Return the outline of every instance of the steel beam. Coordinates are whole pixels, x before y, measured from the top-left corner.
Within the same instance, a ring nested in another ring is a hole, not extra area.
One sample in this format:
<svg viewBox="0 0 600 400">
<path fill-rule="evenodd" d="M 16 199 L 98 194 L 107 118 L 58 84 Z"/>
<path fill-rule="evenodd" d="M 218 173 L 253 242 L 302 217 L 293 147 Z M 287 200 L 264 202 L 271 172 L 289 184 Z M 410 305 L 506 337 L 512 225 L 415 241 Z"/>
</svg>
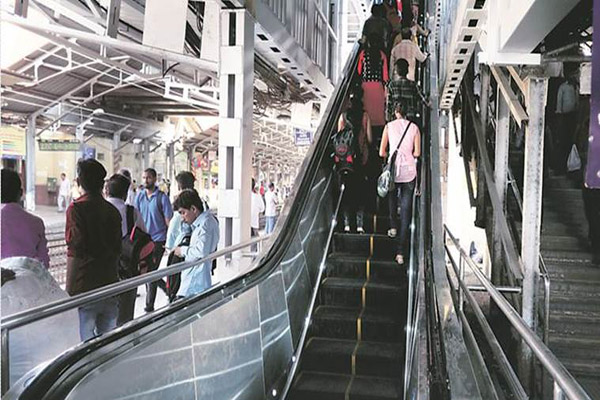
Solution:
<svg viewBox="0 0 600 400">
<path fill-rule="evenodd" d="M 527 121 L 529 118 L 527 113 L 524 109 L 520 103 L 518 98 L 512 89 L 508 80 L 506 76 L 499 67 L 495 66 L 491 66 L 491 71 L 500 89 L 502 94 L 505 98 L 508 104 L 512 114 L 519 126 L 522 126 L 523 121 Z"/>
<path fill-rule="evenodd" d="M 496 188 L 500 201 L 505 210 L 507 186 L 508 164 L 509 157 L 510 111 L 505 99 L 499 92 L 497 95 L 497 111 L 495 143 L 495 156 L 494 177 Z M 500 213 L 496 212 L 494 214 L 493 236 L 492 271 L 492 282 L 496 285 L 500 285 L 502 280 L 503 254 L 503 246 L 499 219 L 504 217 Z"/>
<path fill-rule="evenodd" d="M 480 118 L 482 131 L 487 139 L 487 131 L 489 111 L 490 79 L 490 73 L 489 68 L 485 65 L 481 65 L 481 94 L 479 103 L 480 109 Z M 485 216 L 486 212 L 485 207 L 486 190 L 485 186 L 489 183 L 486 181 L 482 163 L 482 155 L 478 153 L 477 164 L 477 197 L 476 218 L 477 226 L 481 227 L 485 227 Z"/>
<path fill-rule="evenodd" d="M 14 11 L 15 15 L 18 15 L 24 17 L 22 18 L 27 18 L 29 4 L 29 0 L 15 0 L 15 4 Z"/>
<path fill-rule="evenodd" d="M 36 33 L 48 33 L 70 38 L 78 39 L 96 44 L 100 44 L 110 48 L 119 50 L 129 54 L 149 55 L 203 70 L 216 73 L 217 63 L 171 51 L 116 39 L 96 34 L 50 24 L 40 25 L 28 20 L 3 12 L 2 17 L 3 21 Z"/>
<path fill-rule="evenodd" d="M 106 24 L 106 35 L 113 38 L 117 38 L 120 19 L 121 0 L 110 0 L 110 3 L 108 9 Z"/>
</svg>

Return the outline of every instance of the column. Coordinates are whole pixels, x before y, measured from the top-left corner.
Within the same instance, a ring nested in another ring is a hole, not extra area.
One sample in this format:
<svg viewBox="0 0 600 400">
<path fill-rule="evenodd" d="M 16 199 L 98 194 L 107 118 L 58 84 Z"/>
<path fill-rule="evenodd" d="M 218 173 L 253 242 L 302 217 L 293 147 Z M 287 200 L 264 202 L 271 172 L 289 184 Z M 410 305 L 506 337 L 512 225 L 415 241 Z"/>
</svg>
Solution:
<svg viewBox="0 0 600 400">
<path fill-rule="evenodd" d="M 187 170 L 193 172 L 194 168 L 193 163 L 194 162 L 195 148 L 196 147 L 192 146 L 191 147 L 187 149 Z"/>
<path fill-rule="evenodd" d="M 220 83 L 219 156 L 219 203 L 218 210 L 220 225 L 220 247 L 222 248 L 250 239 L 250 193 L 253 146 L 252 142 L 253 130 L 253 103 L 254 21 L 245 10 L 222 10 L 221 15 L 221 40 L 219 69 Z"/>
<path fill-rule="evenodd" d="M 35 154 L 36 132 L 36 122 L 37 114 L 33 114 L 27 120 L 26 143 L 26 174 L 25 178 L 26 182 L 25 193 L 25 201 L 26 209 L 30 211 L 35 211 L 35 187 L 36 175 L 35 171 L 36 169 Z"/>
<path fill-rule="evenodd" d="M 547 84 L 547 79 L 538 75 L 530 75 L 526 80 L 528 89 L 527 94 L 527 108 L 529 119 L 525 137 L 525 149 L 524 172 L 522 237 L 521 250 L 521 255 L 524 271 L 522 303 L 522 317 L 532 330 L 536 332 L 537 288 L 540 274 L 539 259 L 542 213 L 544 124 Z M 532 371 L 532 356 L 531 351 L 527 345 L 522 342 L 521 363 L 521 370 L 523 381 L 533 384 Z"/>
<path fill-rule="evenodd" d="M 497 110 L 495 148 L 495 155 L 494 178 L 496 186 L 496 190 L 503 205 L 506 205 L 507 180 L 509 153 L 509 138 L 510 112 L 507 101 L 498 88 L 497 99 L 498 103 Z M 492 282 L 496 285 L 501 285 L 503 262 L 503 248 L 501 235 L 498 222 L 498 218 L 502 218 L 501 214 L 496 212 L 493 226 L 492 277 Z"/>
<path fill-rule="evenodd" d="M 477 165 L 477 190 L 476 213 L 476 226 L 484 229 L 486 222 L 486 206 L 485 202 L 486 196 L 486 184 L 483 168 L 482 156 L 478 152 Z M 483 128 L 482 131 L 487 138 L 488 114 L 489 99 L 490 77 L 490 73 L 489 69 L 486 65 L 482 65 L 480 69 L 481 77 L 481 87 L 480 110 L 481 124 Z"/>
<path fill-rule="evenodd" d="M 150 154 L 150 141 L 151 140 L 147 139 L 143 141 L 143 160 L 142 169 L 145 170 L 150 167 L 150 160 L 149 162 Z"/>
<path fill-rule="evenodd" d="M 175 143 L 172 142 L 166 145 L 166 177 L 169 181 L 173 183 L 175 181 L 174 176 L 175 178 Z"/>
<path fill-rule="evenodd" d="M 119 171 L 120 167 L 120 161 L 118 158 L 118 151 L 120 146 L 121 138 L 121 129 L 113 134 L 112 148 L 113 172 L 113 173 L 117 173 Z"/>
</svg>

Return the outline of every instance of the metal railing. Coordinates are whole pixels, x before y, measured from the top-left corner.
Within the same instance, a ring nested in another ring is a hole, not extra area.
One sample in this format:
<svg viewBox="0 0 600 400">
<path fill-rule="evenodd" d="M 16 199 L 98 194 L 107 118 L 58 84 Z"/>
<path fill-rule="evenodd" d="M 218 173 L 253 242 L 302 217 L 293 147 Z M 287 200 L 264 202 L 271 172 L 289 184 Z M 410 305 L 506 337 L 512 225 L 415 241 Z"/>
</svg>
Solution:
<svg viewBox="0 0 600 400">
<path fill-rule="evenodd" d="M 192 267 L 226 256 L 269 239 L 272 235 L 264 235 L 217 251 L 199 260 L 180 263 L 106 286 L 81 294 L 7 316 L 3 316 L 0 320 L 0 333 L 1 337 L 0 346 L 2 354 L 1 364 L 2 386 L 3 395 L 11 384 L 9 380 L 10 374 L 10 356 L 9 352 L 10 340 L 10 332 L 16 329 L 70 310 L 74 309 L 116 296 L 138 287 L 181 272 Z M 216 286 L 217 287 L 224 286 L 226 282 Z"/>
<path fill-rule="evenodd" d="M 591 400 L 591 398 L 540 338 L 528 327 L 526 323 L 503 295 L 485 276 L 459 243 L 458 239 L 454 236 L 446 225 L 445 234 L 459 254 L 461 262 L 467 265 L 486 290 L 520 337 L 529 347 L 542 366 L 549 374 L 553 380 L 553 399 L 586 400 Z M 477 318 L 480 322 L 496 359 L 501 365 L 502 372 L 510 383 L 510 388 L 518 398 L 528 398 L 512 367 L 508 361 L 487 323 L 481 319 L 485 319 L 475 300 L 471 296 L 460 273 L 456 268 L 456 261 L 450 256 L 452 266 L 455 271 L 459 285 L 458 290 L 466 295 L 469 302 L 473 307 Z M 445 241 L 446 252 L 450 255 L 449 241 Z"/>
</svg>

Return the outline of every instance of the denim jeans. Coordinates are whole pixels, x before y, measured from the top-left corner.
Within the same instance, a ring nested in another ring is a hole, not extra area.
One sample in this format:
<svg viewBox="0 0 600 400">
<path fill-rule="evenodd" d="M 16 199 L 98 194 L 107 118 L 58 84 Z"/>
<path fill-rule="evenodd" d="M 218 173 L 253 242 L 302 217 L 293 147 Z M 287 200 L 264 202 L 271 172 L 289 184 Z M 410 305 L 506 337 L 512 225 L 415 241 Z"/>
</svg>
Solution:
<svg viewBox="0 0 600 400">
<path fill-rule="evenodd" d="M 154 310 L 154 305 L 158 286 L 166 293 L 166 282 L 162 279 L 158 280 L 145 285 L 147 290 L 146 299 L 146 304 L 145 308 L 147 311 Z M 165 249 L 164 247 L 166 242 L 164 241 L 156 241 L 155 244 L 154 253 L 153 257 L 154 261 L 151 266 L 151 271 L 157 270 L 159 268 Z"/>
<path fill-rule="evenodd" d="M 276 222 L 276 216 L 266 216 L 266 233 L 268 234 L 273 232 Z"/>
<path fill-rule="evenodd" d="M 78 308 L 79 318 L 80 337 L 82 341 L 85 341 L 99 335 L 110 331 L 117 327 L 117 320 L 119 312 L 119 302 L 118 298 L 111 298 L 102 300 L 87 306 Z"/>
<path fill-rule="evenodd" d="M 409 228 L 412 217 L 412 200 L 415 188 L 416 179 L 406 183 L 396 183 L 394 190 L 388 194 L 390 221 L 390 227 L 398 230 L 397 241 L 397 253 L 407 257 L 407 252 L 409 237 Z"/>
</svg>

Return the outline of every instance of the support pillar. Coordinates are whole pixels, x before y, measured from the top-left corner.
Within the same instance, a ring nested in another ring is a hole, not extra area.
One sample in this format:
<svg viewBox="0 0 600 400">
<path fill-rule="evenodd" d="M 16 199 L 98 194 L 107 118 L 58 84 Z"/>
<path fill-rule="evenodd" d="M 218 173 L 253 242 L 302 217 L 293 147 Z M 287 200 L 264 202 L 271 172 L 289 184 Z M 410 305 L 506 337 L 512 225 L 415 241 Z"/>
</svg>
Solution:
<svg viewBox="0 0 600 400">
<path fill-rule="evenodd" d="M 174 182 L 175 170 L 175 143 L 172 142 L 166 145 L 166 177 L 170 182 Z"/>
<path fill-rule="evenodd" d="M 253 128 L 253 103 L 254 21 L 246 10 L 228 10 L 221 11 L 221 41 L 219 71 L 220 82 L 219 159 L 219 203 L 218 210 L 220 226 L 220 247 L 222 248 L 250 239 L 250 217 L 251 173 L 253 148 L 252 144 Z"/>
<path fill-rule="evenodd" d="M 35 191 L 36 169 L 35 154 L 36 132 L 36 122 L 37 114 L 33 114 L 27 120 L 26 143 L 26 165 L 25 169 L 26 174 L 25 179 L 25 205 L 27 210 L 31 211 L 35 211 Z"/>
<path fill-rule="evenodd" d="M 494 178 L 497 191 L 504 208 L 506 203 L 507 182 L 509 153 L 509 142 L 510 112 L 507 101 L 498 88 L 497 99 L 498 104 L 497 109 L 495 146 L 495 157 Z M 502 239 L 498 222 L 498 219 L 503 217 L 496 211 L 494 219 L 492 265 L 492 282 L 496 285 L 500 285 L 502 280 L 503 256 L 503 250 Z"/>
<path fill-rule="evenodd" d="M 194 162 L 195 149 L 193 145 L 192 147 L 188 148 L 187 151 L 187 170 L 191 171 L 192 172 L 194 171 L 193 160 Z"/>
<path fill-rule="evenodd" d="M 476 211 L 476 226 L 483 228 L 485 227 L 486 209 L 485 199 L 486 199 L 485 177 L 481 155 L 478 153 L 477 164 L 477 188 Z M 483 128 L 482 131 L 487 138 L 488 114 L 490 81 L 490 69 L 485 65 L 481 65 L 480 71 L 481 75 L 481 87 L 480 110 L 481 124 Z"/>
<path fill-rule="evenodd" d="M 150 141 L 147 139 L 143 141 L 143 160 L 142 169 L 145 170 L 150 167 L 150 160 L 149 162 L 150 154 Z"/>
<path fill-rule="evenodd" d="M 118 172 L 120 168 L 120 164 L 118 156 L 118 150 L 120 146 L 121 140 L 121 131 L 119 130 L 113 134 L 112 148 L 113 172 L 116 173 Z"/>
<path fill-rule="evenodd" d="M 524 183 L 523 196 L 523 211 L 521 255 L 524 271 L 522 302 L 522 317 L 532 330 L 536 332 L 537 288 L 540 273 L 539 260 L 542 212 L 543 166 L 544 142 L 544 124 L 547 89 L 547 78 L 536 74 L 528 77 L 526 81 L 528 89 L 527 94 L 527 108 L 529 119 L 525 137 Z M 522 352 L 523 372 L 526 382 L 531 381 L 532 363 L 532 352 L 526 344 L 522 344 Z"/>
</svg>

